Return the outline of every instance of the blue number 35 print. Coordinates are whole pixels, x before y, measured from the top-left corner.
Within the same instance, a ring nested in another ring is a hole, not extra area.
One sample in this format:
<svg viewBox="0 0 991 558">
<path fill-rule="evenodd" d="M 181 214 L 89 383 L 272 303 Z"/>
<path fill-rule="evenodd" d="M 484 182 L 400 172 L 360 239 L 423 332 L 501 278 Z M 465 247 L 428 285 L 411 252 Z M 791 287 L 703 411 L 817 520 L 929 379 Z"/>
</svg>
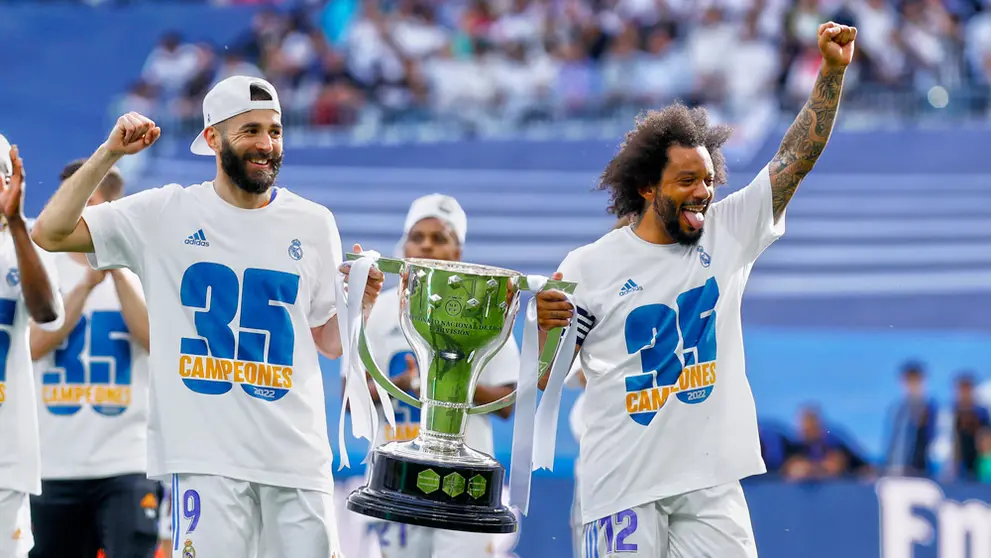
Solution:
<svg viewBox="0 0 991 558">
<path fill-rule="evenodd" d="M 44 403 L 50 413 L 61 416 L 75 415 L 88 400 L 94 411 L 105 416 L 116 416 L 122 414 L 131 403 L 132 365 L 131 342 L 123 315 L 118 311 L 94 311 L 89 319 L 83 315 L 60 347 L 53 352 L 54 367 L 43 374 L 42 378 Z M 82 358 L 87 352 L 88 343 L 88 358 Z"/>
<path fill-rule="evenodd" d="M 197 337 L 183 337 L 180 343 L 180 374 L 185 385 L 194 392 L 209 395 L 228 393 L 234 383 L 238 383 L 247 394 L 263 400 L 274 401 L 283 397 L 292 386 L 292 369 L 295 344 L 293 324 L 288 306 L 296 304 L 300 277 L 295 274 L 279 271 L 251 268 L 245 270 L 241 279 L 228 266 L 211 262 L 199 262 L 189 267 L 183 275 L 180 287 L 180 299 L 183 306 L 195 309 L 194 322 Z M 231 327 L 240 310 L 238 325 Z"/>
<path fill-rule="evenodd" d="M 649 304 L 637 307 L 628 314 L 625 326 L 625 335 L 628 354 L 639 353 L 643 373 L 626 377 L 627 406 L 632 420 L 644 425 L 648 424 L 664 402 L 668 393 L 676 394 L 680 401 L 691 404 L 703 402 L 711 394 L 715 380 L 715 364 L 717 352 L 715 307 L 719 297 L 719 289 L 715 278 L 711 277 L 701 286 L 689 290 L 677 296 L 677 309 L 663 304 Z M 679 354 L 679 339 L 682 349 Z"/>
<path fill-rule="evenodd" d="M 0 299 L 0 407 L 6 399 L 6 382 L 8 358 L 11 345 L 11 333 L 10 329 L 16 319 L 17 301 L 12 299 Z"/>
</svg>

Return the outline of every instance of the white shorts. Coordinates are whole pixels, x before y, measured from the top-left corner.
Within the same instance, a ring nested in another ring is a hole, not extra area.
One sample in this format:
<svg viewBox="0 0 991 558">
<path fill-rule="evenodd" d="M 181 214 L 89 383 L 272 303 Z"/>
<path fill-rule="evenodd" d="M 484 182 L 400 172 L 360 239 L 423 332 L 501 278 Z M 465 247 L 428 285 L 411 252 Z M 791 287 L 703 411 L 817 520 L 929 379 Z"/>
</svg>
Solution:
<svg viewBox="0 0 991 558">
<path fill-rule="evenodd" d="M 0 558 L 26 558 L 34 545 L 30 513 L 30 501 L 28 493 L 0 489 Z"/>
<path fill-rule="evenodd" d="M 368 530 L 377 537 L 381 558 L 451 558 L 472 557 L 487 558 L 495 556 L 495 538 L 490 534 L 445 530 L 385 521 L 377 521 L 368 523 Z"/>
<path fill-rule="evenodd" d="M 226 556 L 250 558 L 344 558 L 340 550 L 332 495 L 321 492 L 264 485 L 217 476 L 179 474 L 172 477 L 172 558 L 193 558 L 197 556 Z"/>
<path fill-rule="evenodd" d="M 757 558 L 757 552 L 745 497 L 739 481 L 654 501 L 584 525 L 583 558 L 604 558 L 615 554 L 631 558 Z"/>
</svg>

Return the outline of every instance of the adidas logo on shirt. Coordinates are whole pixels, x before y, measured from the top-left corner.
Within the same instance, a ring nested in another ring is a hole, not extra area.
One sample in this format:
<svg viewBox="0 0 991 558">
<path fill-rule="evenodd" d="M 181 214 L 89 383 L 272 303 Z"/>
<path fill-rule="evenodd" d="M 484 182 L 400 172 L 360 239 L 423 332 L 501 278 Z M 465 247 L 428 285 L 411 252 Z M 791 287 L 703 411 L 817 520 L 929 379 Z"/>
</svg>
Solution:
<svg viewBox="0 0 991 558">
<path fill-rule="evenodd" d="M 624 296 L 631 293 L 644 290 L 643 288 L 635 283 L 632 279 L 628 279 L 620 291 L 618 296 Z"/>
<path fill-rule="evenodd" d="M 204 233 L 202 229 L 191 235 L 185 240 L 185 244 L 190 245 L 208 247 L 211 245 L 207 241 Z"/>
</svg>

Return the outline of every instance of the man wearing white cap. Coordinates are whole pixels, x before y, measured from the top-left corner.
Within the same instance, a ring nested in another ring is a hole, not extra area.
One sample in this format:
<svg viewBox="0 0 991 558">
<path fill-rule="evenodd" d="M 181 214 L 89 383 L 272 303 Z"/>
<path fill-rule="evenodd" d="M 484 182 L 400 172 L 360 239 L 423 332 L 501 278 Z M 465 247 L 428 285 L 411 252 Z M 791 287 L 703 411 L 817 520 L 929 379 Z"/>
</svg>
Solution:
<svg viewBox="0 0 991 558">
<path fill-rule="evenodd" d="M 38 219 L 32 234 L 49 251 L 85 252 L 96 269 L 129 268 L 140 277 L 149 309 L 151 391 L 148 476 L 171 481 L 173 557 L 205 556 L 322 558 L 341 557 L 333 509 L 332 454 L 327 435 L 324 396 L 317 349 L 333 359 L 341 354 L 334 280 L 342 255 L 338 228 L 330 211 L 274 184 L 282 159 L 281 107 L 274 86 L 259 78 L 236 76 L 220 81 L 204 99 L 204 129 L 191 146 L 192 153 L 216 157 L 215 179 L 185 188 L 175 184 L 141 192 L 113 202 L 86 207 L 86 200 L 118 159 L 150 147 L 161 133 L 152 121 L 134 112 L 121 117 L 105 143 L 60 187 Z M 381 287 L 382 274 L 374 271 L 362 301 L 370 306 Z"/>
<path fill-rule="evenodd" d="M 17 150 L 0 134 L 0 210 L 2 214 L 0 225 L 0 359 L 0 558 L 25 558 L 33 546 L 33 537 L 31 528 L 29 495 L 41 494 L 41 484 L 39 436 L 35 389 L 30 352 L 30 324 L 32 320 L 48 331 L 59 329 L 64 318 L 63 303 L 57 287 L 57 277 L 50 255 L 37 250 L 30 238 L 27 224 L 22 212 L 24 193 L 24 167 Z"/>
<path fill-rule="evenodd" d="M 460 261 L 468 227 L 465 212 L 453 197 L 432 193 L 413 202 L 406 217 L 403 236 L 400 243 L 402 257 Z M 382 558 L 429 558 L 492 557 L 495 551 L 493 535 L 436 529 L 376 520 L 370 523 L 369 530 L 377 535 Z M 369 314 L 366 326 L 368 343 L 380 369 L 389 374 L 398 387 L 419 397 L 419 374 L 415 358 L 399 324 L 399 293 L 396 287 L 383 292 Z M 484 404 L 500 399 L 514 390 L 520 367 L 520 351 L 515 339 L 511 336 L 482 372 L 474 396 L 474 404 Z M 377 446 L 392 441 L 408 441 L 419 434 L 420 410 L 397 400 L 395 409 L 396 429 L 391 428 L 380 411 L 379 424 L 383 425 L 376 438 Z M 465 441 L 473 449 L 492 455 L 495 449 L 489 415 L 473 415 L 468 419 Z M 511 406 L 496 412 L 504 420 L 512 414 Z M 378 402 L 378 390 L 370 389 L 373 399 Z"/>
</svg>

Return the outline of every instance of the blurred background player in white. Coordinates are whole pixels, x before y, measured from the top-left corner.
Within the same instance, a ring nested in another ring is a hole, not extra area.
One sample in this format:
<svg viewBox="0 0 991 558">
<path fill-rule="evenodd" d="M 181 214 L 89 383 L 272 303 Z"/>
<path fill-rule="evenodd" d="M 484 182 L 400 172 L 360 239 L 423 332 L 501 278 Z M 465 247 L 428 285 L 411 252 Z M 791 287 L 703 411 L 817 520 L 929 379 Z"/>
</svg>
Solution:
<svg viewBox="0 0 991 558">
<path fill-rule="evenodd" d="M 147 477 L 148 375 L 149 324 L 147 310 L 137 277 L 128 269 L 93 270 L 82 253 L 54 254 L 66 315 L 63 326 L 52 333 L 32 325 L 31 350 L 38 392 L 42 466 L 42 494 L 31 499 L 31 513 L 35 542 L 30 558 L 93 558 L 102 547 L 107 557 L 152 558 L 158 545 L 158 523 L 162 484 Z M 94 205 L 119 199 L 124 193 L 124 180 L 116 168 L 107 174 L 87 203 Z M 59 176 L 63 183 L 86 162 L 82 159 L 69 163 Z"/>
<path fill-rule="evenodd" d="M 731 133 L 728 127 L 709 125 L 705 110 L 677 104 L 644 115 L 602 175 L 600 187 L 612 191 L 611 211 L 618 216 L 637 215 L 636 221 L 568 254 L 555 276 L 578 282 L 575 298 L 582 373 L 587 377 L 580 455 L 582 477 L 581 492 L 584 558 L 621 554 L 636 557 L 686 557 L 755 558 L 757 553 L 747 505 L 739 479 L 767 471 L 760 453 L 754 400 L 745 374 L 740 307 L 746 281 L 757 257 L 784 232 L 784 211 L 799 184 L 823 152 L 836 116 L 845 72 L 852 59 L 856 29 L 829 22 L 818 28 L 818 45 L 823 59 L 812 94 L 784 138 L 776 155 L 747 187 L 714 204 L 715 186 L 726 182 L 725 160 L 720 149 Z M 558 291 L 538 294 L 540 326 L 544 330 L 569 323 L 572 307 Z"/>
<path fill-rule="evenodd" d="M 31 525 L 30 496 L 41 493 L 41 473 L 37 407 L 30 355 L 30 320 L 47 330 L 59 329 L 64 319 L 63 303 L 57 287 L 59 279 L 50 255 L 37 249 L 31 240 L 22 210 L 25 188 L 24 165 L 16 149 L 0 134 L 0 210 L 2 214 L 0 225 L 0 337 L 0 558 L 25 558 L 34 544 Z"/>
<path fill-rule="evenodd" d="M 405 220 L 403 235 L 399 245 L 403 258 L 424 258 L 448 261 L 460 261 L 467 233 L 467 217 L 460 204 L 451 196 L 432 194 L 416 199 L 411 205 Z M 382 558 L 453 558 L 465 556 L 479 557 L 494 556 L 496 539 L 490 534 L 435 529 L 393 522 L 372 520 L 367 529 L 377 535 Z M 398 287 L 384 291 L 373 306 L 367 320 L 367 336 L 369 345 L 381 370 L 386 371 L 400 389 L 419 397 L 419 371 L 412 351 L 400 327 Z M 484 369 L 475 390 L 474 403 L 478 405 L 490 403 L 507 395 L 515 389 L 520 367 L 520 353 L 515 337 L 511 336 Z M 419 433 L 420 409 L 395 401 L 396 429 L 392 429 L 386 421 L 379 406 L 381 430 L 376 438 L 379 445 L 393 441 L 413 440 Z M 495 454 L 490 414 L 469 416 L 464 439 L 471 448 L 490 455 Z M 513 414 L 511 405 L 495 413 L 505 420 Z M 370 385 L 374 400 L 378 403 L 378 391 Z"/>
<path fill-rule="evenodd" d="M 133 112 L 120 117 L 109 137 L 82 167 L 56 191 L 31 232 L 40 245 L 52 251 L 84 252 L 96 269 L 131 268 L 143 283 L 150 316 L 150 364 L 149 477 L 172 479 L 173 556 L 291 556 L 295 558 L 340 557 L 333 505 L 332 454 L 327 435 L 325 403 L 317 349 L 334 359 L 341 354 L 334 281 L 342 255 L 336 220 L 328 209 L 274 185 L 283 158 L 281 108 L 273 85 L 256 77 L 234 76 L 217 83 L 203 101 L 204 127 L 191 146 L 191 152 L 216 158 L 215 179 L 187 187 L 175 184 L 140 192 L 113 202 L 86 207 L 87 200 L 120 157 L 142 151 L 154 143 L 162 132 L 150 119 Z M 369 307 L 381 287 L 382 273 L 376 272 L 366 288 L 362 301 Z"/>
</svg>

